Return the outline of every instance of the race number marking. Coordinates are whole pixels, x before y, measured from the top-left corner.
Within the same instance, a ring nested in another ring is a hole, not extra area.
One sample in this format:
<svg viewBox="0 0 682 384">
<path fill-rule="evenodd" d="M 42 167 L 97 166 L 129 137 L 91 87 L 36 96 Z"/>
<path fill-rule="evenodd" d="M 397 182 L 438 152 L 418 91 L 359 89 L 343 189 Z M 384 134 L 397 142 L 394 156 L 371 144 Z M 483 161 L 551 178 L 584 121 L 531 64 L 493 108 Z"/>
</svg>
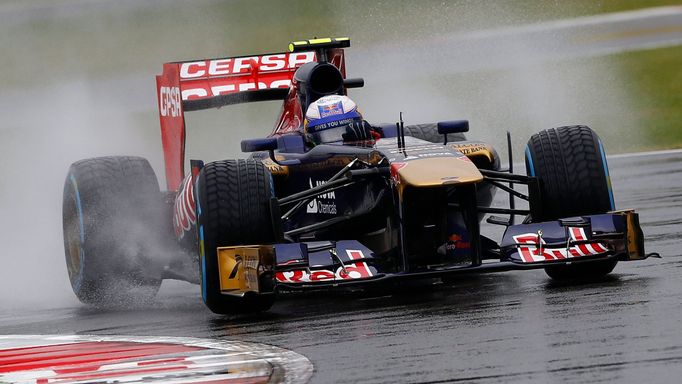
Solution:
<svg viewBox="0 0 682 384">
<path fill-rule="evenodd" d="M 609 251 L 608 247 L 604 244 L 595 241 L 590 243 L 580 244 L 567 248 L 543 248 L 541 253 L 538 244 L 545 244 L 544 239 L 539 238 L 538 234 L 532 232 L 524 234 L 513 236 L 514 241 L 518 244 L 524 244 L 517 247 L 521 259 L 525 263 L 559 260 L 577 257 L 603 254 Z M 571 240 L 578 241 L 584 241 L 588 239 L 583 228 L 575 227 L 568 227 Z"/>
<path fill-rule="evenodd" d="M 291 351 L 267 345 L 237 342 L 218 342 L 210 340 L 190 338 L 151 337 L 87 336 L 26 335 L 2 335 L 0 339 L 0 383 L 44 384 L 59 383 L 96 383 L 100 384 L 117 383 L 235 383 L 306 382 L 312 374 L 312 365 L 307 358 Z"/>
</svg>

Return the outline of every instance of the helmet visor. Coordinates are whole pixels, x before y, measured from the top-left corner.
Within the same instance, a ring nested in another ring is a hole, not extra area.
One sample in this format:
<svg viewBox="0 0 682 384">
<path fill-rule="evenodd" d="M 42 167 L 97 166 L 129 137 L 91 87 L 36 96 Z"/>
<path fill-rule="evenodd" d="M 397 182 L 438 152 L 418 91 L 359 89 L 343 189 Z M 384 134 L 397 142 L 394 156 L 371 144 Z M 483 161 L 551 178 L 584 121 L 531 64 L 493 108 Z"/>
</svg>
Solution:
<svg viewBox="0 0 682 384">
<path fill-rule="evenodd" d="M 342 135 L 347 132 L 347 128 L 350 124 L 344 124 L 344 125 L 313 132 L 309 134 L 312 140 L 316 144 L 331 144 L 335 143 L 342 144 L 344 140 Z"/>
<path fill-rule="evenodd" d="M 356 121 L 362 121 L 362 117 L 357 112 L 353 112 L 352 116 L 341 119 L 329 120 L 321 119 L 315 122 L 315 125 L 309 125 L 307 128 L 307 132 L 315 144 L 343 143 L 343 134 L 347 132 L 347 128 Z"/>
</svg>

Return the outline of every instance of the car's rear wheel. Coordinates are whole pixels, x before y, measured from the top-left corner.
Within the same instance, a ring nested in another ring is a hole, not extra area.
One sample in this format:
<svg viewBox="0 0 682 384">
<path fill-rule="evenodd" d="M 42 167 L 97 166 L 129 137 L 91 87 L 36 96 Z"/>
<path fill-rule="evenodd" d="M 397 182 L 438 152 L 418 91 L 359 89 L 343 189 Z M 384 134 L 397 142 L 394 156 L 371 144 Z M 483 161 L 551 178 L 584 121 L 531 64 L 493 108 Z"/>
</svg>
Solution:
<svg viewBox="0 0 682 384">
<path fill-rule="evenodd" d="M 597 134 L 587 126 L 565 126 L 541 131 L 530 138 L 526 150 L 526 166 L 527 174 L 538 178 L 540 182 L 541 205 L 539 217 L 532 217 L 533 221 L 546 221 L 569 217 L 604 213 L 614 209 L 614 202 L 604 149 Z M 617 262 L 615 259 L 595 262 L 553 266 L 545 268 L 546 273 L 553 279 L 593 278 L 604 276 L 613 270 Z"/>
<path fill-rule="evenodd" d="M 404 132 L 406 136 L 410 136 L 419 139 L 435 143 L 443 143 L 444 139 L 443 135 L 438 132 L 437 124 L 417 124 L 415 125 L 408 125 L 404 126 Z M 448 142 L 462 141 L 466 140 L 464 133 L 451 133 L 447 135 L 448 137 Z"/>
<path fill-rule="evenodd" d="M 215 313 L 226 314 L 237 314 L 264 311 L 270 308 L 274 302 L 274 292 L 248 293 L 241 297 L 221 293 L 219 275 L 217 248 L 221 246 L 274 244 L 281 238 L 280 230 L 275 224 L 279 217 L 278 213 L 273 211 L 271 201 L 274 196 L 273 186 L 270 173 L 260 161 L 252 159 L 245 160 L 225 160 L 207 164 L 199 174 L 196 185 L 198 212 L 197 222 L 200 239 L 200 253 L 202 296 L 206 305 Z"/>
<path fill-rule="evenodd" d="M 107 307 L 118 307 L 145 303 L 154 297 L 161 283 L 161 270 L 158 259 L 154 257 L 154 252 L 158 252 L 164 217 L 164 206 L 154 171 L 146 160 L 138 157 L 102 157 L 82 160 L 71 165 L 64 185 L 63 206 L 63 229 L 65 253 L 68 274 L 74 293 L 84 303 Z"/>
</svg>

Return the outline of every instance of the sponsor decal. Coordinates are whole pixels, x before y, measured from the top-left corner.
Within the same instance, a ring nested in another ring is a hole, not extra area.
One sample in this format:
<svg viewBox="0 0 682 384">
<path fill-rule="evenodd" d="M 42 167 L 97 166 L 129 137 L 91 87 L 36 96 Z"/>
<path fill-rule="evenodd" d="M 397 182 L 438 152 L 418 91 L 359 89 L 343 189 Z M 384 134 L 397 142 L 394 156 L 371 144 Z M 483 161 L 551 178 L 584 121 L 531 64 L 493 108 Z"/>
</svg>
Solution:
<svg viewBox="0 0 682 384">
<path fill-rule="evenodd" d="M 181 116 L 181 110 L 180 87 L 171 87 L 161 86 L 159 90 L 159 108 L 161 116 L 165 116 L 176 117 Z"/>
<path fill-rule="evenodd" d="M 320 114 L 320 118 L 322 118 L 333 115 L 338 115 L 344 113 L 342 103 L 343 102 L 340 101 L 329 104 L 326 104 L 318 105 L 318 109 Z"/>
<path fill-rule="evenodd" d="M 421 145 L 412 145 L 406 148 L 412 152 L 415 151 L 426 151 L 430 150 L 437 151 L 443 151 L 444 147 L 438 144 L 425 144 Z M 403 149 L 395 148 L 391 148 L 386 151 L 390 154 L 401 154 L 405 151 Z M 453 155 L 453 152 L 448 154 Z"/>
<path fill-rule="evenodd" d="M 549 249 L 538 246 L 546 242 L 536 233 L 527 233 L 522 235 L 513 236 L 514 241 L 518 244 L 517 248 L 522 261 L 526 263 L 538 262 L 556 260 L 560 260 L 577 257 L 603 254 L 610 250 L 604 243 L 595 242 L 580 244 L 565 248 L 551 248 Z M 587 237 L 583 228 L 575 227 L 568 227 L 571 240 L 578 241 L 586 241 Z"/>
<path fill-rule="evenodd" d="M 407 166 L 407 163 L 403 162 L 395 162 L 390 165 L 390 172 L 392 180 L 397 184 L 400 184 L 401 180 L 400 182 L 399 170 Z"/>
<path fill-rule="evenodd" d="M 283 78 L 281 79 L 276 79 L 267 82 L 263 81 L 255 82 L 241 82 L 233 80 L 211 81 L 212 85 L 199 88 L 191 88 L 183 89 L 182 94 L 182 100 L 188 100 L 212 96 L 217 96 L 237 92 L 253 90 L 277 88 L 289 88 L 291 81 L 287 78 Z"/>
<path fill-rule="evenodd" d="M 446 157 L 452 157 L 459 158 L 465 161 L 469 160 L 466 156 L 456 150 L 450 150 L 442 145 L 436 144 L 425 144 L 421 145 L 411 145 L 407 147 L 407 152 L 410 154 L 406 154 L 404 150 L 396 148 L 390 148 L 386 151 L 389 155 L 388 157 L 390 162 L 401 161 L 409 161 L 423 158 Z"/>
<path fill-rule="evenodd" d="M 463 249 L 471 249 L 471 243 L 463 239 L 459 234 L 453 234 L 448 238 L 448 242 L 446 244 L 446 250 L 453 251 Z"/>
<path fill-rule="evenodd" d="M 181 240 L 184 236 L 185 232 L 190 231 L 196 223 L 196 207 L 193 188 L 193 178 L 192 174 L 188 174 L 185 178 L 181 185 L 180 191 L 176 197 L 174 207 L 173 225 L 176 236 Z"/>
<path fill-rule="evenodd" d="M 42 384 L 61 383 L 205 383 L 269 383 L 276 376 L 283 382 L 307 382 L 312 374 L 312 363 L 302 355 L 284 349 L 261 344 L 188 338 L 157 337 L 33 335 L 0 335 L 0 383 Z"/>
<path fill-rule="evenodd" d="M 414 160 L 422 158 L 441 157 L 451 157 L 455 155 L 454 153 L 450 152 L 429 152 L 425 153 L 420 153 L 413 155 L 407 156 L 402 160 L 406 161 Z"/>
<path fill-rule="evenodd" d="M 485 145 L 479 144 L 460 144 L 458 145 L 456 144 L 452 146 L 461 153 L 466 155 L 482 151 L 487 151 L 487 147 Z"/>
<path fill-rule="evenodd" d="M 333 215 L 337 214 L 337 208 L 335 200 L 336 199 L 334 191 L 330 191 L 319 195 L 315 198 L 311 200 L 308 204 L 306 208 L 306 213 L 310 213 L 313 214 L 318 213 L 322 214 Z M 313 181 L 312 178 L 309 178 L 309 182 L 310 188 L 316 187 L 322 185 L 324 185 L 325 181 Z"/>
<path fill-rule="evenodd" d="M 180 78 L 183 83 L 181 96 L 183 100 L 187 100 L 251 90 L 275 88 L 288 88 L 291 83 L 291 77 L 294 70 L 302 65 L 315 60 L 315 52 L 301 52 L 297 53 L 287 53 L 259 56 L 227 58 L 180 63 Z"/>
<path fill-rule="evenodd" d="M 323 130 L 351 124 L 354 122 L 354 118 L 345 118 L 347 119 L 343 119 L 335 121 L 330 121 L 323 123 L 316 124 L 313 126 L 308 127 L 314 132 L 322 131 Z"/>
<path fill-rule="evenodd" d="M 299 269 L 288 271 L 275 272 L 276 280 L 283 283 L 305 283 L 319 281 L 349 280 L 371 278 L 373 275 L 367 264 L 360 260 L 364 259 L 364 255 L 362 251 L 358 250 L 345 250 L 350 260 L 359 260 L 348 262 L 342 267 L 337 268 L 336 271 L 321 269 L 312 270 L 308 269 Z"/>
<path fill-rule="evenodd" d="M 180 67 L 180 76 L 181 80 L 187 80 L 214 76 L 237 75 L 249 74 L 256 70 L 260 73 L 274 72 L 294 69 L 304 64 L 315 60 L 315 56 L 314 52 L 300 52 L 298 53 L 285 53 L 269 55 L 218 59 L 189 62 L 182 63 Z"/>
</svg>

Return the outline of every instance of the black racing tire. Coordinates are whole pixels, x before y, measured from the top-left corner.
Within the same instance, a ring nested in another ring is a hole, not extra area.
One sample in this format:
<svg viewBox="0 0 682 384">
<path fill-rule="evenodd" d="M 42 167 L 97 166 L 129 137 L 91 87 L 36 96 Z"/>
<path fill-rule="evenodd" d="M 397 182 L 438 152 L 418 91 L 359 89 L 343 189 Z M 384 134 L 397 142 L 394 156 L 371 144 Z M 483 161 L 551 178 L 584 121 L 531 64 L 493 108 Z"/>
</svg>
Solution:
<svg viewBox="0 0 682 384">
<path fill-rule="evenodd" d="M 219 314 L 239 314 L 265 311 L 273 305 L 275 298 L 274 291 L 257 294 L 249 292 L 242 297 L 222 294 L 220 289 L 217 248 L 223 246 L 276 243 L 282 237 L 280 227 L 275 225 L 279 217 L 279 212 L 274 212 L 271 202 L 274 196 L 273 182 L 269 171 L 260 161 L 253 159 L 240 160 L 226 160 L 209 163 L 200 172 L 196 183 L 195 196 L 197 196 L 198 214 L 197 223 L 200 242 L 201 287 L 203 300 L 210 310 Z"/>
<path fill-rule="evenodd" d="M 527 174 L 538 178 L 540 183 L 541 204 L 539 217 L 531 217 L 534 222 L 556 220 L 562 218 L 604 213 L 615 209 L 605 152 L 597 134 L 588 126 L 566 126 L 545 130 L 533 135 L 528 142 L 526 149 L 526 168 Z M 545 268 L 546 273 L 552 278 L 557 280 L 593 278 L 601 277 L 611 272 L 617 264 L 617 260 L 602 261 L 553 266 Z"/>
<path fill-rule="evenodd" d="M 405 135 L 420 139 L 434 143 L 443 143 L 443 135 L 438 133 L 437 124 L 430 123 L 428 124 L 420 124 L 403 126 Z M 454 142 L 467 140 L 464 133 L 451 133 L 447 135 L 448 137 L 448 142 Z"/>
<path fill-rule="evenodd" d="M 137 157 L 102 157 L 82 160 L 72 164 L 65 181 L 62 207 L 64 244 L 67 269 L 73 290 L 81 302 L 101 307 L 113 308 L 135 306 L 146 303 L 154 298 L 161 283 L 161 266 L 154 252 L 159 252 L 161 239 L 160 234 L 165 217 L 163 200 L 155 174 L 147 160 Z"/>
<path fill-rule="evenodd" d="M 578 264 L 553 266 L 545 268 L 545 271 L 548 276 L 554 280 L 560 281 L 573 280 L 586 280 L 588 281 L 602 278 L 612 272 L 617 264 L 617 260 L 612 259 Z"/>
</svg>

